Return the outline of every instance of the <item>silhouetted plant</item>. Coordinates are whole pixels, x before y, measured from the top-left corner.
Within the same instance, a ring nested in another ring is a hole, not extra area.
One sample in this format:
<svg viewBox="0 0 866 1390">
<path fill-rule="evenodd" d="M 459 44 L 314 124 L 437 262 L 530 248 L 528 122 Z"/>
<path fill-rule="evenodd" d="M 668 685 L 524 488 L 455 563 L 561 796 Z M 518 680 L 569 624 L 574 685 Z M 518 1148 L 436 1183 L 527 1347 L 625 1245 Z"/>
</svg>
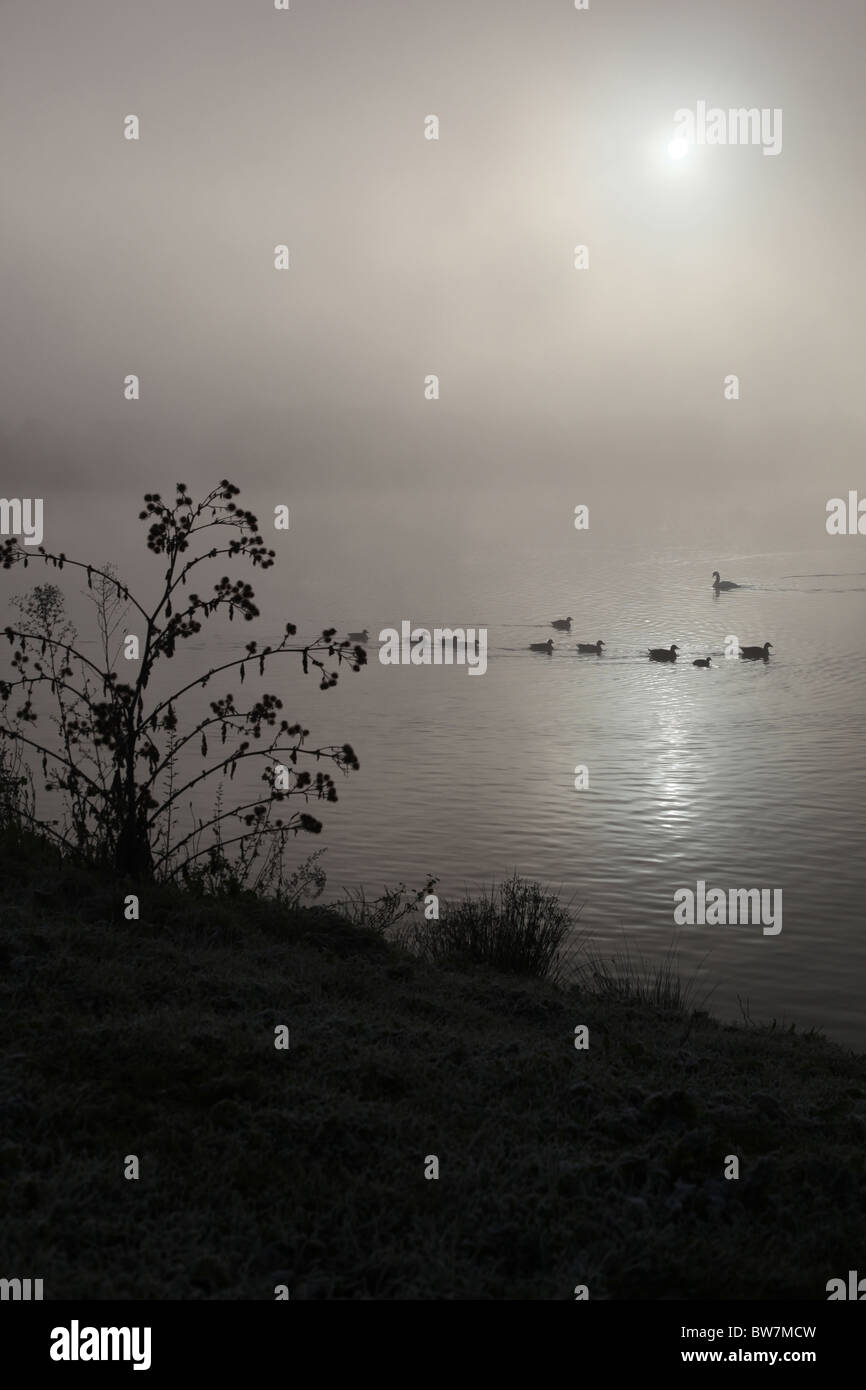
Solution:
<svg viewBox="0 0 866 1390">
<path fill-rule="evenodd" d="M 235 504 L 239 488 L 225 479 L 198 503 L 180 482 L 171 506 L 155 493 L 145 495 L 141 520 L 150 520 L 147 548 L 167 561 L 156 604 L 148 610 L 108 565 L 100 568 L 8 538 L 0 549 L 4 569 L 35 562 L 83 571 L 97 611 L 99 660 L 78 649 L 78 633 L 67 618 L 61 589 L 48 583 L 15 600 L 20 620 L 4 629 L 12 650 L 12 679 L 0 681 L 0 736 L 40 762 L 47 790 L 65 793 L 68 819 L 62 826 L 23 806 L 21 816 L 44 834 L 89 859 L 112 863 L 119 872 L 139 877 L 193 877 L 193 867 L 200 858 L 225 877 L 229 863 L 246 883 L 254 862 L 271 883 L 287 838 L 301 830 L 317 834 L 322 823 L 306 811 L 280 814 L 287 799 L 337 801 L 336 785 L 328 771 L 311 771 L 302 763 L 327 761 L 344 774 L 360 766 L 350 744 L 307 747 L 310 731 L 281 717 L 282 700 L 267 692 L 244 704 L 229 693 L 211 701 L 207 716 L 183 727 L 178 706 L 217 675 L 233 670 L 243 684 L 249 665 L 261 675 L 278 656 L 299 655 L 304 672 L 317 668 L 322 690 L 336 685 L 339 669 L 326 669 L 326 657 L 357 671 L 367 661 L 364 649 L 326 629 L 311 644 L 291 645 L 297 628 L 290 622 L 274 647 L 247 643 L 244 656 L 212 667 L 162 699 L 146 699 L 156 663 L 173 659 L 179 643 L 193 637 L 219 610 L 251 622 L 260 615 L 251 585 L 223 575 L 208 598 L 184 591 L 195 567 L 221 556 L 247 559 L 254 567 L 269 568 L 275 559 L 260 534 L 256 516 Z M 184 800 L 211 778 L 233 778 L 241 761 L 263 759 L 264 793 L 226 810 L 220 797 L 212 815 L 196 818 L 192 830 L 178 824 Z M 123 683 L 114 669 L 128 612 L 140 625 L 137 675 Z M 46 689 L 54 699 L 55 744 L 38 735 L 35 698 Z M 206 765 L 193 776 L 180 772 L 190 752 L 197 752 Z M 210 530 L 220 537 L 206 550 L 196 538 Z"/>
<path fill-rule="evenodd" d="M 516 875 L 476 898 L 466 896 L 462 902 L 443 905 L 440 919 L 415 923 L 405 942 L 428 959 L 445 964 L 481 964 L 506 972 L 557 980 L 562 972 L 564 950 L 574 924 L 572 913 L 538 883 L 525 880 Z"/>
<path fill-rule="evenodd" d="M 430 876 L 422 888 L 415 890 L 408 889 L 403 882 L 391 889 L 385 888 L 379 897 L 369 899 L 363 886 L 347 890 L 342 898 L 336 900 L 332 905 L 341 915 L 355 926 L 365 928 L 383 936 L 405 918 L 416 911 L 427 895 L 432 893 L 439 880 Z"/>
<path fill-rule="evenodd" d="M 639 954 L 634 956 L 627 943 L 623 949 L 604 953 L 587 946 L 583 950 L 573 972 L 572 983 L 596 998 L 648 1004 L 662 1011 L 690 1013 L 696 1009 L 703 1009 L 714 990 L 709 990 L 697 1002 L 695 998 L 697 975 L 685 980 L 679 975 L 677 954 L 671 947 L 659 964 Z"/>
<path fill-rule="evenodd" d="M 35 802 L 32 775 L 20 748 L 10 748 L 0 743 L 0 830 L 15 830 L 27 822 L 33 811 Z"/>
</svg>

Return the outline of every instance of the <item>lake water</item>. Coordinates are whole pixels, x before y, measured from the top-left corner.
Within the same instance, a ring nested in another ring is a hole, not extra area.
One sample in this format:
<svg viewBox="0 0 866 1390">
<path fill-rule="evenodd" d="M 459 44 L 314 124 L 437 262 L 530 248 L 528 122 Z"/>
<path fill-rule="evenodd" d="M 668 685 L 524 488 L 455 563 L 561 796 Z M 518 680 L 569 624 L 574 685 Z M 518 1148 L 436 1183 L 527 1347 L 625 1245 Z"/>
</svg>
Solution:
<svg viewBox="0 0 866 1390">
<path fill-rule="evenodd" d="M 295 841 L 297 858 L 324 847 L 329 896 L 362 883 L 372 894 L 399 880 L 416 887 L 433 874 L 444 896 L 479 890 L 514 871 L 540 880 L 582 909 L 579 928 L 600 950 L 623 950 L 660 962 L 673 947 L 679 968 L 720 1017 L 740 1017 L 739 997 L 755 1017 L 821 1027 L 846 1044 L 866 1049 L 863 812 L 866 783 L 866 579 L 855 544 L 834 564 L 834 552 L 724 556 L 675 550 L 650 554 L 550 552 L 532 566 L 507 564 L 471 585 L 464 574 L 444 578 L 434 606 L 423 607 L 423 584 L 407 582 L 398 592 L 359 579 L 352 612 L 288 613 L 308 638 L 329 621 L 372 632 L 369 666 L 323 693 L 286 658 L 264 686 L 282 693 L 288 717 L 303 720 L 317 743 L 350 741 L 362 768 L 340 783 L 338 805 L 319 807 L 325 832 Z M 418 627 L 486 625 L 489 644 L 487 674 L 473 677 L 462 667 L 384 667 L 377 660 L 376 634 L 406 618 Z M 760 925 L 675 927 L 673 893 L 700 880 L 710 887 L 782 889 L 784 926 L 777 936 L 764 935 Z M 171 667 L 176 682 L 234 652 L 228 637 L 268 639 L 265 622 L 260 631 L 225 627 L 217 642 L 187 644 Z M 724 659 L 729 634 L 745 644 L 774 643 L 770 663 Z M 650 664 L 645 649 L 676 642 L 683 648 L 675 666 Z M 710 587 L 715 566 L 745 587 L 715 598 Z M 603 658 L 576 655 L 575 642 L 602 638 L 607 645 Z M 549 619 L 573 615 L 572 634 L 552 634 Z M 230 785 L 233 795 L 256 786 L 251 767 Z M 557 648 L 549 659 L 526 649 L 552 635 Z M 574 789 L 577 764 L 588 767 L 589 788 Z M 693 658 L 710 654 L 710 670 L 693 668 Z"/>
</svg>

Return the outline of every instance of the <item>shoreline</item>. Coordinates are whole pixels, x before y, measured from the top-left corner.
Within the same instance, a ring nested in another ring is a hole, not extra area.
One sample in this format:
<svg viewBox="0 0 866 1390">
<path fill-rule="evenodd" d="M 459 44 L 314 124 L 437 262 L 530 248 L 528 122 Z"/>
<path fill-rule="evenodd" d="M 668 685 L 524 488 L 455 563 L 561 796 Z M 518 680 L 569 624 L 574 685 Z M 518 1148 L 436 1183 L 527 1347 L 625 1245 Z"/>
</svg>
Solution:
<svg viewBox="0 0 866 1390">
<path fill-rule="evenodd" d="M 439 967 L 318 905 L 286 911 L 264 900 L 199 899 L 160 885 L 141 892 L 141 921 L 124 921 L 122 888 L 104 875 L 55 860 L 28 844 L 0 846 L 4 899 L 0 922 L 4 1045 L 0 1162 L 6 1193 L 7 1274 L 37 1272 L 49 1299 L 271 1299 L 281 1283 L 295 1299 L 571 1299 L 580 1284 L 592 1299 L 827 1299 L 826 1282 L 859 1265 L 866 1234 L 866 1058 L 814 1034 L 724 1023 L 710 1016 L 474 967 Z M 139 1158 L 138 1180 L 123 1179 L 128 1156 Z M 274 1046 L 279 1028 L 289 1028 L 288 1049 Z M 740 1162 L 737 1179 L 724 1177 L 732 1155 Z M 424 1176 L 437 1158 L 438 1179 Z"/>
</svg>

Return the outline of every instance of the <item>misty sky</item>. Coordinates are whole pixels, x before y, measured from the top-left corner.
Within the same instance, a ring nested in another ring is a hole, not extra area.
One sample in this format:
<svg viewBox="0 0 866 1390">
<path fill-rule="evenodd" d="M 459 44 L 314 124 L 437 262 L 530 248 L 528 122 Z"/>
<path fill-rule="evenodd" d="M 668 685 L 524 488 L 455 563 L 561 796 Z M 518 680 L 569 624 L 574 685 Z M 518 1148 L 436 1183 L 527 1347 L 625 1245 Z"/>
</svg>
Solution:
<svg viewBox="0 0 866 1390">
<path fill-rule="evenodd" d="M 566 0 L 294 0 L 287 15 L 263 0 L 86 0 L 73 4 L 4 0 L 0 21 L 0 124 L 3 170 L 2 495 L 45 497 L 46 542 L 87 558 L 128 558 L 140 494 L 185 479 L 195 492 L 227 474 L 262 515 L 278 501 L 291 505 L 298 592 L 316 598 L 315 563 L 328 554 L 327 600 L 370 568 L 427 573 L 493 556 L 537 557 L 551 536 L 568 543 L 574 504 L 589 504 L 593 546 L 708 540 L 708 554 L 824 544 L 824 502 L 863 482 L 864 165 L 863 0 L 752 0 L 723 5 L 596 0 L 581 14 Z M 675 110 L 696 104 L 783 108 L 783 152 L 771 159 L 755 147 L 697 148 L 677 165 L 667 155 Z M 124 402 L 123 377 L 139 374 L 143 399 Z M 273 247 L 289 244 L 292 270 L 274 271 Z M 590 246 L 590 271 L 573 270 L 574 244 Z M 741 400 L 723 400 L 723 377 L 739 374 Z M 141 140 L 123 140 L 123 117 L 140 116 Z M 440 375 L 441 400 L 423 400 L 426 374 Z M 442 122 L 439 142 L 422 138 L 429 112 Z"/>
</svg>

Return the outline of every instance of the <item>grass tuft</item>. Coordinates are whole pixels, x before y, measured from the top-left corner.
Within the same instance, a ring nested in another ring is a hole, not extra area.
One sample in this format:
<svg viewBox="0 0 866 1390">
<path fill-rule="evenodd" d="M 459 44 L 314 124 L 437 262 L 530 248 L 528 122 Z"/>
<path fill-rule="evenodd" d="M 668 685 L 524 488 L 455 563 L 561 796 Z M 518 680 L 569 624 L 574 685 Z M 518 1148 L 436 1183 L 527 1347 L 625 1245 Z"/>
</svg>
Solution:
<svg viewBox="0 0 866 1390">
<path fill-rule="evenodd" d="M 416 924 L 408 942 L 426 959 L 437 964 L 487 966 L 503 972 L 555 981 L 562 977 L 565 946 L 574 928 L 574 916 L 537 882 L 525 880 L 514 874 L 511 879 L 493 887 L 480 897 L 467 896 L 458 903 L 445 905 L 440 919 Z"/>
<path fill-rule="evenodd" d="M 700 1000 L 696 1000 L 696 983 L 694 979 L 684 980 L 679 974 L 675 952 L 670 951 L 661 963 L 653 964 L 640 955 L 634 955 L 627 946 L 608 955 L 587 947 L 582 950 L 572 976 L 573 983 L 580 989 L 598 999 L 637 1003 L 651 1006 L 664 1012 L 688 1013 L 704 1007 L 712 991 L 708 991 Z"/>
</svg>

